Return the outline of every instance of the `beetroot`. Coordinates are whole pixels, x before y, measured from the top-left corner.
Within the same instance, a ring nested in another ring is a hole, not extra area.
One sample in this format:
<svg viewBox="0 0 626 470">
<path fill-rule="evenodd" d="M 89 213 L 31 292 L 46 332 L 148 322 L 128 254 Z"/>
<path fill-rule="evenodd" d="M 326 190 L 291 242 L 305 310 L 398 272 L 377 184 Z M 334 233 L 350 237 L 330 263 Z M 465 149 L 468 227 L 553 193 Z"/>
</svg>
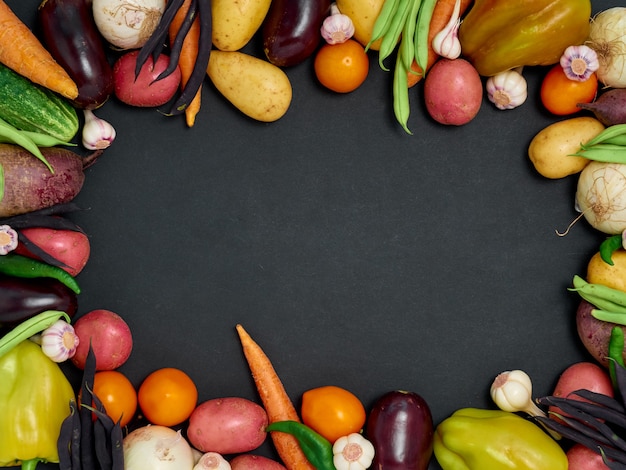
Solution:
<svg viewBox="0 0 626 470">
<path fill-rule="evenodd" d="M 607 126 L 626 123 L 626 89 L 611 89 L 602 94 L 592 103 L 578 103 L 577 105 L 579 108 L 591 111 L 600 122 Z"/>
</svg>

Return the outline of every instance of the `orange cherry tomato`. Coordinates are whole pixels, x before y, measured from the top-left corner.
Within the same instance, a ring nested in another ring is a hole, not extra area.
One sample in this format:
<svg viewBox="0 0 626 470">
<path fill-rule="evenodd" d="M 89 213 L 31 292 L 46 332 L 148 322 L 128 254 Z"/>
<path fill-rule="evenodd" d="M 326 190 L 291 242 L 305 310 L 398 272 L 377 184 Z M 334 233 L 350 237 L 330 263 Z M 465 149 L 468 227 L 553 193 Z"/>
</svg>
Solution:
<svg viewBox="0 0 626 470">
<path fill-rule="evenodd" d="M 301 414 L 302 422 L 333 443 L 340 437 L 362 430 L 366 420 L 366 411 L 361 401 L 352 392 L 336 386 L 325 386 L 305 391 L 302 397 Z"/>
<path fill-rule="evenodd" d="M 94 377 L 94 382 L 93 391 L 96 396 L 104 405 L 107 414 L 115 423 L 119 420 L 122 427 L 127 425 L 134 416 L 137 409 L 137 394 L 135 388 L 127 377 L 122 372 L 111 370 L 109 371 L 97 371 Z"/>
<path fill-rule="evenodd" d="M 595 72 L 584 82 L 572 80 L 567 77 L 559 63 L 551 68 L 542 81 L 540 93 L 542 102 L 545 108 L 553 114 L 558 115 L 566 115 L 573 114 L 581 110 L 577 107 L 577 103 L 588 103 L 593 101 L 596 97 L 598 86 L 598 81 Z"/>
<path fill-rule="evenodd" d="M 322 85 L 331 90 L 340 93 L 347 93 L 355 90 L 364 82 L 367 77 L 369 70 L 369 59 L 362 45 L 354 40 L 350 39 L 345 42 L 337 44 L 324 44 L 316 54 L 314 62 L 314 69 L 317 77 Z"/>
<path fill-rule="evenodd" d="M 139 405 L 146 419 L 153 424 L 165 426 L 173 426 L 181 423 L 189 417 L 196 406 L 198 397 L 197 387 L 191 378 L 182 370 L 175 368 L 161 368 L 149 374 L 139 387 L 138 396 Z"/>
</svg>

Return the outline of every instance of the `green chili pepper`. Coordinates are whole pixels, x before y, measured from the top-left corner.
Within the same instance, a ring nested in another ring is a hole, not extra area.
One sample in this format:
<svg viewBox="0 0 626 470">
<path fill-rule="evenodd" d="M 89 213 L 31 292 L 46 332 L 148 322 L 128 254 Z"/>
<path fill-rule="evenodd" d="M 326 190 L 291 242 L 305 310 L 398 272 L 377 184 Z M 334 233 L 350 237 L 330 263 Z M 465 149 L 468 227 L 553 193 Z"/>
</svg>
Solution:
<svg viewBox="0 0 626 470">
<path fill-rule="evenodd" d="M 601 243 L 599 250 L 600 255 L 602 260 L 613 267 L 612 255 L 615 251 L 621 248 L 623 242 L 621 233 L 607 238 Z"/>
<path fill-rule="evenodd" d="M 611 332 L 608 350 L 609 364 L 609 373 L 614 387 L 617 391 L 616 367 L 616 363 L 624 368 L 623 352 L 624 354 L 624 333 L 622 328 L 618 326 L 614 326 L 611 331 Z"/>
<path fill-rule="evenodd" d="M 0 257 L 0 273 L 12 276 L 26 278 L 33 278 L 46 277 L 53 278 L 61 282 L 77 294 L 80 294 L 80 289 L 74 277 L 61 268 L 50 264 L 13 253 L 9 253 Z"/>
<path fill-rule="evenodd" d="M 333 461 L 333 455 L 332 444 L 325 438 L 304 424 L 296 421 L 285 420 L 272 423 L 266 427 L 266 431 L 277 431 L 287 433 L 293 435 L 297 440 L 304 454 L 311 464 L 318 470 L 336 470 Z"/>
</svg>

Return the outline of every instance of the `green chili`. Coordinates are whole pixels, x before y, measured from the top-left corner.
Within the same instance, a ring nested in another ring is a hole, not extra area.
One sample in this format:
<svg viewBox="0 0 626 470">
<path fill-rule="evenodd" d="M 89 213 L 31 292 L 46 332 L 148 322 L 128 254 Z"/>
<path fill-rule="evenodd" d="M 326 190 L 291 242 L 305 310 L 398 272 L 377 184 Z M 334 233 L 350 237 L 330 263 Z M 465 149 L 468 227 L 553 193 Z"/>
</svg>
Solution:
<svg viewBox="0 0 626 470">
<path fill-rule="evenodd" d="M 618 390 L 617 386 L 616 369 L 617 365 L 624 367 L 623 352 L 624 354 L 624 333 L 622 328 L 618 326 L 614 326 L 611 331 L 611 332 L 608 350 L 609 364 L 609 373 L 615 390 Z"/>
<path fill-rule="evenodd" d="M 55 279 L 61 282 L 77 294 L 80 294 L 80 288 L 74 277 L 60 267 L 54 266 L 47 263 L 11 252 L 0 257 L 0 273 L 12 276 L 24 278 L 34 278 L 47 277 Z"/>
<path fill-rule="evenodd" d="M 599 248 L 599 252 L 602 260 L 608 264 L 612 266 L 614 265 L 612 258 L 612 254 L 616 251 L 622 247 L 623 240 L 621 234 L 617 234 L 607 238 L 602 242 Z"/>
<path fill-rule="evenodd" d="M 266 431 L 275 431 L 287 433 L 293 435 L 297 440 L 304 454 L 311 464 L 318 470 L 336 470 L 333 461 L 333 455 L 332 444 L 325 438 L 304 424 L 296 421 L 287 420 L 275 422 L 266 427 Z"/>
</svg>

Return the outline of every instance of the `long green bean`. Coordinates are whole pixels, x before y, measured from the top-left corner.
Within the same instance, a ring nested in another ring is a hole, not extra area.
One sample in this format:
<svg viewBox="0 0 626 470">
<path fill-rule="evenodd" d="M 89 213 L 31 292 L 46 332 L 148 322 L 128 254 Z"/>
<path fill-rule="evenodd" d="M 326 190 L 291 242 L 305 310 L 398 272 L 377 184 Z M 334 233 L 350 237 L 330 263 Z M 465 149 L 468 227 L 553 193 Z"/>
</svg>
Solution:
<svg viewBox="0 0 626 470">
<path fill-rule="evenodd" d="M 407 70 L 404 66 L 403 58 L 399 56 L 396 60 L 393 79 L 393 107 L 395 116 L 397 120 L 408 134 L 412 134 L 407 125 L 410 112 L 410 106 L 408 90 L 408 85 Z M 401 50 L 397 53 L 401 55 Z"/>
<path fill-rule="evenodd" d="M 428 41 L 428 34 L 433 13 L 437 0 L 423 0 L 419 9 L 418 20 L 414 36 L 414 43 L 415 59 L 420 69 L 424 71 L 427 71 L 428 53 L 429 46 Z"/>
<path fill-rule="evenodd" d="M 411 4 L 414 0 L 400 0 L 400 4 L 389 29 L 382 39 L 379 50 L 379 55 L 378 59 L 381 69 L 388 71 L 390 70 L 384 65 L 384 61 L 392 54 L 398 43 L 411 8 Z"/>
<path fill-rule="evenodd" d="M 407 18 L 403 29 L 400 47 L 402 50 L 402 58 L 404 61 L 404 67 L 408 70 L 410 69 L 415 53 L 414 45 L 415 46 L 414 36 L 417 25 L 419 12 L 422 1 L 420 0 L 413 0 L 409 14 Z"/>
<path fill-rule="evenodd" d="M 372 43 L 373 43 L 385 35 L 389 29 L 398 8 L 400 4 L 400 0 L 385 0 L 374 24 L 370 40 L 365 48 L 366 52 L 368 51 Z"/>
</svg>

